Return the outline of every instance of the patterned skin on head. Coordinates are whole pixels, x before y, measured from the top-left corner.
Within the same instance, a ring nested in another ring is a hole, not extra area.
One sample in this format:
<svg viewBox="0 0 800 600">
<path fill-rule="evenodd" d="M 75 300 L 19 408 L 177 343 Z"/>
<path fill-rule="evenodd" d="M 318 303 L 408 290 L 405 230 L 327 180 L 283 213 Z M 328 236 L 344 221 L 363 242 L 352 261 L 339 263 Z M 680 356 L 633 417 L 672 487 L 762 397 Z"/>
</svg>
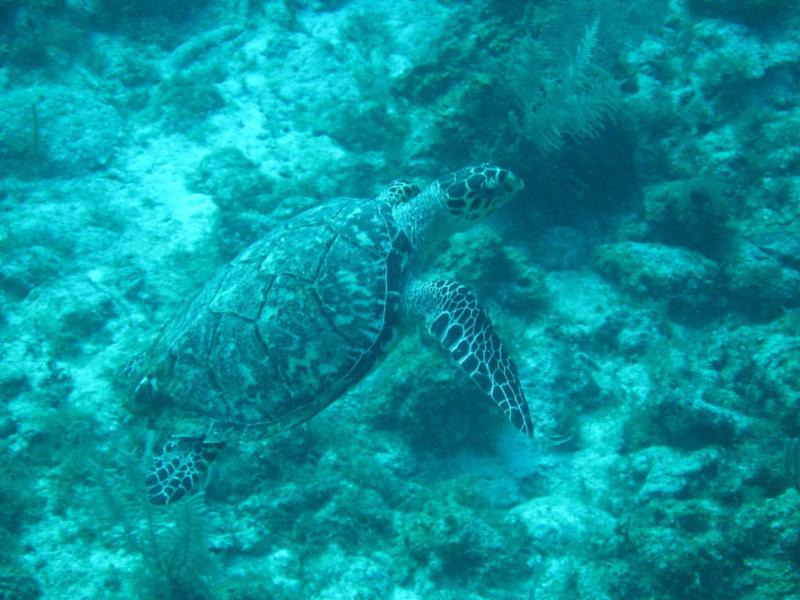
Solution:
<svg viewBox="0 0 800 600">
<path fill-rule="evenodd" d="M 420 188 L 414 182 L 409 179 L 398 179 L 392 181 L 389 185 L 378 197 L 379 200 L 387 202 L 393 206 L 407 202 L 420 193 Z"/>
<path fill-rule="evenodd" d="M 467 167 L 441 178 L 436 182 L 444 194 L 446 204 L 451 214 L 471 220 L 478 220 L 484 218 L 510 199 L 525 186 L 522 181 L 509 170 L 489 163 L 485 163 L 479 166 Z"/>
</svg>

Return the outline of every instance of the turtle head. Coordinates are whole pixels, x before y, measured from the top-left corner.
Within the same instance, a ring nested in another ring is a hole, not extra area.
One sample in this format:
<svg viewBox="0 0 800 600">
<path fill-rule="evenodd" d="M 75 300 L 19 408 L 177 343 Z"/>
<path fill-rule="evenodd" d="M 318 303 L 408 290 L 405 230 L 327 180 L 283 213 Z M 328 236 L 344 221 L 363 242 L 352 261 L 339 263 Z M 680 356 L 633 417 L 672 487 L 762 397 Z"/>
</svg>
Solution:
<svg viewBox="0 0 800 600">
<path fill-rule="evenodd" d="M 519 191 L 524 187 L 524 183 L 509 170 L 489 163 L 476 166 L 466 167 L 437 180 L 433 185 L 438 187 L 444 204 L 452 215 L 471 221 L 482 219 L 512 198 Z"/>
<path fill-rule="evenodd" d="M 468 227 L 478 220 L 488 215 L 509 200 L 524 187 L 523 182 L 509 170 L 487 163 L 478 166 L 466 167 L 436 180 L 422 192 L 416 195 L 412 191 L 400 196 L 405 200 L 392 202 L 394 218 L 417 251 L 434 248 L 442 239 L 457 231 Z"/>
</svg>

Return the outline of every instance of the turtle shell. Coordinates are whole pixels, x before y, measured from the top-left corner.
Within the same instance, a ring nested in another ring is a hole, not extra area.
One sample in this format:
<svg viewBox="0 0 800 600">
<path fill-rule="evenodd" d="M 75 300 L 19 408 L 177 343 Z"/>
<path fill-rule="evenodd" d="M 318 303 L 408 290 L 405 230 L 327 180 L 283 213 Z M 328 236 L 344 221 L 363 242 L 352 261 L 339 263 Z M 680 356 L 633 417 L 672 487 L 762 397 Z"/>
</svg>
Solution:
<svg viewBox="0 0 800 600">
<path fill-rule="evenodd" d="M 218 424 L 225 429 L 281 429 L 305 421 L 339 397 L 351 385 L 360 379 L 386 351 L 400 321 L 401 289 L 411 247 L 407 238 L 395 223 L 388 202 L 344 198 L 331 201 L 300 214 L 255 243 L 219 271 L 180 316 L 167 326 L 149 353 L 146 374 L 158 389 L 156 405 L 149 408 L 178 417 Z"/>
</svg>

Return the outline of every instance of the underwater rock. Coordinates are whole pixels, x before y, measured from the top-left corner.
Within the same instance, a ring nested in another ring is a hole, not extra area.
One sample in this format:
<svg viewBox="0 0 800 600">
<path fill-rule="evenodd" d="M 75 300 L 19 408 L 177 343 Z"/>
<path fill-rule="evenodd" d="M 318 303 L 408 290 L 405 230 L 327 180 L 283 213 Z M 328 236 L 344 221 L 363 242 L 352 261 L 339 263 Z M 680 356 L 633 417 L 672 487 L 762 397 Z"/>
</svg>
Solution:
<svg viewBox="0 0 800 600">
<path fill-rule="evenodd" d="M 739 583 L 742 590 L 757 590 L 762 597 L 774 599 L 795 598 L 798 592 L 798 575 L 793 568 L 786 570 L 783 565 L 782 557 L 794 556 L 797 546 L 797 533 L 800 528 L 800 511 L 798 511 L 798 495 L 794 489 L 775 497 L 763 498 L 758 502 L 741 506 L 724 531 L 726 554 L 731 557 L 747 556 L 748 567 Z M 736 596 L 745 597 L 745 593 Z M 741 487 L 737 491 L 741 493 Z"/>
<path fill-rule="evenodd" d="M 415 451 L 425 451 L 448 455 L 463 445 L 476 444 L 492 435 L 492 428 L 487 426 L 487 421 L 492 419 L 486 405 L 481 402 L 477 392 L 462 378 L 447 372 L 443 358 L 421 355 L 428 360 L 409 362 L 407 369 L 414 372 L 414 377 L 403 376 L 395 382 L 391 392 L 393 406 L 388 416 L 394 421 L 392 427 L 401 430 L 405 439 Z M 378 419 L 385 422 L 387 418 L 385 414 Z M 456 412 L 452 409 L 456 404 L 460 407 Z"/>
<path fill-rule="evenodd" d="M 28 375 L 23 366 L 7 359 L 10 357 L 4 354 L 3 356 L 4 360 L 0 364 L 0 401 L 4 404 L 15 398 L 22 393 L 30 390 L 32 386 Z"/>
<path fill-rule="evenodd" d="M 273 186 L 273 181 L 265 175 L 256 163 L 248 158 L 236 147 L 226 147 L 209 153 L 200 161 L 195 170 L 186 177 L 187 186 L 190 191 L 209 195 L 219 210 L 219 243 L 224 256 L 234 256 L 251 242 L 265 234 L 274 225 L 269 214 L 276 204 L 276 199 L 271 193 Z"/>
<path fill-rule="evenodd" d="M 710 20 L 704 20 L 696 24 L 692 30 L 694 35 L 692 50 L 697 56 L 694 68 L 698 84 L 713 89 L 734 84 L 741 84 L 751 80 L 761 79 L 770 64 L 767 53 L 756 36 L 746 27 L 741 25 Z"/>
<path fill-rule="evenodd" d="M 547 555 L 564 555 L 578 550 L 592 552 L 613 553 L 617 541 L 614 534 L 616 521 L 611 515 L 593 506 L 581 503 L 569 497 L 551 495 L 530 500 L 515 507 L 511 512 L 526 528 L 537 551 Z"/>
<path fill-rule="evenodd" d="M 738 593 L 732 590 L 730 573 L 738 561 L 732 560 L 729 539 L 722 530 L 714 525 L 723 518 L 721 509 L 713 502 L 688 500 L 684 501 L 660 502 L 654 501 L 645 509 L 637 513 L 627 531 L 628 549 L 636 555 L 631 565 L 632 571 L 643 576 L 632 585 L 639 586 L 639 593 L 629 597 L 676 598 L 724 597 L 733 598 L 747 597 L 747 593 Z M 758 595 L 764 598 L 779 598 L 784 596 Z"/>
<path fill-rule="evenodd" d="M 108 292 L 98 288 L 85 276 L 64 277 L 69 282 L 60 288 L 36 290 L 30 296 L 30 305 L 32 318 L 37 328 L 47 336 L 51 352 L 58 357 L 74 356 L 85 350 L 87 345 L 110 343 L 111 334 L 108 328 L 109 321 L 117 315 L 115 302 Z"/>
<path fill-rule="evenodd" d="M 343 104 L 338 110 L 336 114 L 330 116 L 326 127 L 318 132 L 328 135 L 348 151 L 357 152 L 364 152 L 385 150 L 408 136 L 408 127 L 402 118 L 395 114 L 390 114 L 382 103 L 370 102 L 365 102 L 358 105 Z M 359 127 L 353 127 L 352 123 L 359 123 Z"/>
<path fill-rule="evenodd" d="M 301 563 L 296 552 L 289 548 L 279 548 L 266 557 L 265 563 L 266 569 L 271 585 L 278 589 L 280 593 L 289 597 L 298 597 L 302 596 L 302 585 L 300 577 L 302 576 Z"/>
<path fill-rule="evenodd" d="M 525 527 L 521 527 L 518 518 L 510 518 L 505 511 L 480 511 L 473 507 L 468 490 L 462 490 L 454 481 L 449 488 L 439 489 L 423 505 L 397 519 L 398 533 L 405 547 L 405 552 L 434 582 L 470 580 L 490 585 L 524 576 L 526 567 L 517 560 L 530 546 L 530 537 Z"/>
<path fill-rule="evenodd" d="M 4 373 L 5 369 L 0 368 L 0 440 L 3 440 L 13 435 L 17 432 L 19 425 L 12 415 L 8 407 L 8 402 L 17 395 L 14 385 L 21 386 L 21 390 L 26 391 L 31 388 L 27 378 L 22 379 L 23 374 L 19 373 L 15 379 L 11 373 Z M 6 387 L 7 383 L 11 383 L 10 389 Z M 11 379 L 8 375 L 12 375 Z"/>
<path fill-rule="evenodd" d="M 236 147 L 226 147 L 211 152 L 200 161 L 195 171 L 187 176 L 187 186 L 190 191 L 210 195 L 218 207 L 224 211 L 265 210 L 269 199 L 265 197 L 272 189 L 272 184 L 269 178 L 262 173 L 256 163 L 249 159 Z"/>
<path fill-rule="evenodd" d="M 378 551 L 368 558 L 363 556 L 350 557 L 345 561 L 341 560 L 340 550 L 334 546 L 328 554 L 327 560 L 323 557 L 317 567 L 317 573 L 318 581 L 333 582 L 313 597 L 317 600 L 360 600 L 368 598 L 392 598 L 394 562 L 389 555 Z"/>
<path fill-rule="evenodd" d="M 0 439 L 5 439 L 17 432 L 18 428 L 18 424 L 10 415 L 6 414 L 0 414 Z"/>
<path fill-rule="evenodd" d="M 772 334 L 764 338 L 761 346 L 754 357 L 756 367 L 755 372 L 757 383 L 763 394 L 773 395 L 784 410 L 796 413 L 800 405 L 800 338 L 795 336 Z"/>
<path fill-rule="evenodd" d="M 755 24 L 766 24 L 792 9 L 794 3 L 783 0 L 689 0 L 688 5 L 691 10 L 698 14 L 714 18 L 729 18 L 746 23 Z"/>
<path fill-rule="evenodd" d="M 360 547 L 364 547 L 373 539 L 393 535 L 392 514 L 381 495 L 372 489 L 357 486 L 350 482 L 345 481 L 339 485 L 339 489 L 319 511 L 301 518 L 297 526 L 298 532 L 306 526 L 308 533 L 307 539 L 313 539 L 322 544 L 339 542 L 345 548 L 354 550 Z"/>
<path fill-rule="evenodd" d="M 780 216 L 772 214 L 768 211 L 764 211 L 759 219 L 752 223 L 748 223 L 746 234 L 747 238 L 761 250 L 779 261 L 786 267 L 796 271 L 800 270 L 800 223 L 790 215 Z"/>
<path fill-rule="evenodd" d="M 65 0 L 67 5 L 70 9 L 86 16 L 90 15 L 99 21 L 117 25 L 131 20 L 156 17 L 161 17 L 176 21 L 184 18 L 206 5 L 208 0 L 126 0 L 122 2 L 118 0 Z"/>
<path fill-rule="evenodd" d="M 726 287 L 732 302 L 757 318 L 763 318 L 777 315 L 785 309 L 800 304 L 800 272 L 797 268 L 797 255 L 792 256 L 786 255 L 798 242 L 789 235 L 787 230 L 778 227 L 775 239 L 771 241 L 761 238 L 765 245 L 746 239 L 739 239 L 729 253 L 723 266 Z"/>
<path fill-rule="evenodd" d="M 109 166 L 124 132 L 123 121 L 112 105 L 88 91 L 64 86 L 39 86 L 14 90 L 0 95 L 0 168 L 17 176 L 59 176 L 72 177 L 85 175 Z"/>
<path fill-rule="evenodd" d="M 655 300 L 666 300 L 671 316 L 690 315 L 706 310 L 714 299 L 714 287 L 718 278 L 719 268 L 715 262 L 696 252 L 687 249 L 652 243 L 632 242 L 623 242 L 600 246 L 596 253 L 596 264 L 601 272 L 619 282 L 624 288 L 637 294 L 650 296 Z"/>
<path fill-rule="evenodd" d="M 532 412 L 536 417 L 536 431 L 546 438 L 571 440 L 578 444 L 578 436 L 574 436 L 577 426 L 576 420 L 581 412 L 601 406 L 609 400 L 609 395 L 602 391 L 595 378 L 597 366 L 587 352 L 577 351 L 574 338 L 554 339 L 547 329 L 531 327 L 530 338 L 519 364 L 523 388 L 536 391 L 528 396 L 528 402 Z M 596 339 L 581 338 L 579 344 L 596 344 Z M 557 447 L 566 451 L 571 445 L 566 442 Z M 564 331 L 569 334 L 570 330 L 568 325 Z"/>
<path fill-rule="evenodd" d="M 583 343 L 596 341 L 604 329 L 609 318 L 621 304 L 618 292 L 598 274 L 592 272 L 574 271 L 557 271 L 547 274 L 545 280 L 549 302 L 554 312 L 564 319 L 559 328 L 559 333 L 565 335 L 569 340 Z"/>
<path fill-rule="evenodd" d="M 0 598 L 11 600 L 35 600 L 41 597 L 42 592 L 38 581 L 34 578 L 23 571 L 15 568 L 3 567 L 0 571 Z"/>
<path fill-rule="evenodd" d="M 41 246 L 31 246 L 29 247 L 21 248 L 15 253 L 8 253 L 0 266 L 0 291 L 14 301 L 22 300 L 37 286 L 47 283 L 61 272 L 61 262 L 57 255 L 48 248 Z"/>
<path fill-rule="evenodd" d="M 750 422 L 747 417 L 732 409 L 714 403 L 703 397 L 702 392 L 693 390 L 688 386 L 681 386 L 670 390 L 652 404 L 652 418 L 658 433 L 669 445 L 680 447 L 697 448 L 712 444 L 730 445 L 734 440 L 740 439 L 750 429 Z"/>
<path fill-rule="evenodd" d="M 608 327 L 614 334 L 613 340 L 616 348 L 622 355 L 629 356 L 642 354 L 652 342 L 660 336 L 657 323 L 647 313 L 637 313 L 630 311 L 620 311 L 617 318 L 609 320 Z"/>
<path fill-rule="evenodd" d="M 644 201 L 645 219 L 651 234 L 664 244 L 683 245 L 700 250 L 717 247 L 727 230 L 726 224 L 730 216 L 730 199 L 727 193 L 727 188 L 723 183 L 712 178 L 697 178 L 688 180 L 677 180 L 649 187 L 645 190 Z"/>
<path fill-rule="evenodd" d="M 666 447 L 654 446 L 635 453 L 631 456 L 630 469 L 635 480 L 643 478 L 643 482 L 637 493 L 637 497 L 642 501 L 658 498 L 688 498 L 698 486 L 702 486 L 709 473 L 715 469 L 720 457 L 720 451 L 714 448 L 708 448 L 690 453 Z"/>
<path fill-rule="evenodd" d="M 614 564 L 608 560 L 593 563 L 576 557 L 559 555 L 560 556 L 545 556 L 534 566 L 532 580 L 527 595 L 512 596 L 516 598 L 543 599 L 588 598 L 595 600 L 611 600 L 617 598 L 635 597 L 628 594 L 612 593 L 611 588 L 620 585 L 614 581 L 619 574 L 608 575 L 616 570 Z"/>
<path fill-rule="evenodd" d="M 146 112 L 154 120 L 160 118 L 165 128 L 173 132 L 187 133 L 191 134 L 202 126 L 210 115 L 221 109 L 225 106 L 226 100 L 215 86 L 208 73 L 197 72 L 192 74 L 179 73 L 163 81 L 156 89 L 151 102 Z"/>
<path fill-rule="evenodd" d="M 531 242 L 536 263 L 542 268 L 550 271 L 580 269 L 586 262 L 590 255 L 589 242 L 586 235 L 576 228 L 564 226 L 556 226 L 545 229 L 542 234 L 534 238 Z"/>
</svg>

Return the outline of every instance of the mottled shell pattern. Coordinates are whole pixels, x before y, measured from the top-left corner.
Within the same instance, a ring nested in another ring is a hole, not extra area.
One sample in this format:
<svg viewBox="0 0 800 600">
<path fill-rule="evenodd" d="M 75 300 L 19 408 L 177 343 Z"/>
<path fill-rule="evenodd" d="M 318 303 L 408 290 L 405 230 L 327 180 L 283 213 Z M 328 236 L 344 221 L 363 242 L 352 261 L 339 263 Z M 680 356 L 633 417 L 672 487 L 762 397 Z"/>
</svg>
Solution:
<svg viewBox="0 0 800 600">
<path fill-rule="evenodd" d="M 411 251 L 409 240 L 394 222 L 390 198 L 373 200 L 343 198 L 334 200 L 302 213 L 252 245 L 215 275 L 179 319 L 167 327 L 143 363 L 150 393 L 135 393 L 136 412 L 167 417 L 171 426 L 196 427 L 187 433 L 224 439 L 248 430 L 259 437 L 300 423 L 323 409 L 369 370 L 391 345 L 401 318 L 401 294 Z"/>
</svg>

